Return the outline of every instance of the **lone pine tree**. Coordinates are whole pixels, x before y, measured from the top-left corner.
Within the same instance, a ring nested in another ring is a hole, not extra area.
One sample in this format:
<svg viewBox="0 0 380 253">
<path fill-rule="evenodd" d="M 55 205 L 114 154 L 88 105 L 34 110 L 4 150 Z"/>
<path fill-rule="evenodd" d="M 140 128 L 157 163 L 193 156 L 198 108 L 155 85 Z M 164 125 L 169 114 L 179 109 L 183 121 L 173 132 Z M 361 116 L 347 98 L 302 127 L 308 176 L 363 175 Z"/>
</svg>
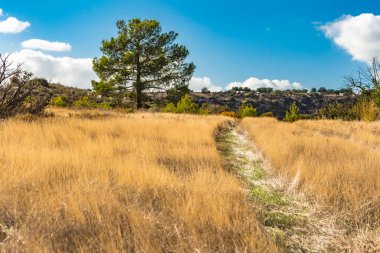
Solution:
<svg viewBox="0 0 380 253">
<path fill-rule="evenodd" d="M 178 34 L 172 31 L 168 32 L 163 32 L 159 22 L 155 20 L 141 20 L 137 18 L 131 20 L 127 23 L 123 20 L 117 21 L 118 37 L 107 40 L 103 40 L 101 50 L 104 56 L 93 59 L 93 68 L 101 81 L 92 81 L 94 91 L 103 95 L 107 95 L 113 92 L 120 92 L 128 90 L 132 90 L 136 95 L 136 106 L 139 110 L 143 105 L 142 96 L 142 91 L 172 89 L 187 86 L 196 66 L 192 63 L 186 63 L 185 60 L 189 53 L 186 47 L 175 43 Z"/>
</svg>

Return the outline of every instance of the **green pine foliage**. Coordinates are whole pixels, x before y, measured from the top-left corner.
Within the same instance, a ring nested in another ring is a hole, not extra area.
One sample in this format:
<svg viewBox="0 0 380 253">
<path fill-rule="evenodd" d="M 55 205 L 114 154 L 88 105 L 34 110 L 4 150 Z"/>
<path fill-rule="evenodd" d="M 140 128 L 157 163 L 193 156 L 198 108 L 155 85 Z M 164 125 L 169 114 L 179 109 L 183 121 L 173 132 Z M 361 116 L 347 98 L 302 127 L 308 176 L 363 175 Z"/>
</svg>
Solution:
<svg viewBox="0 0 380 253">
<path fill-rule="evenodd" d="M 159 90 L 166 90 L 174 88 L 183 87 L 187 88 L 189 82 L 195 69 L 194 63 L 187 63 L 186 59 L 189 54 L 188 50 L 185 46 L 175 43 L 178 35 L 175 31 L 163 32 L 160 23 L 156 20 L 142 20 L 138 18 L 134 18 L 127 22 L 123 20 L 117 21 L 117 37 L 113 37 L 108 40 L 103 40 L 101 50 L 103 54 L 100 58 L 94 58 L 93 63 L 93 69 L 101 81 L 92 81 L 93 89 L 98 93 L 104 95 L 108 95 L 118 90 L 132 90 L 135 94 L 136 109 L 143 108 L 144 91 Z"/>
<path fill-rule="evenodd" d="M 284 119 L 283 120 L 283 121 L 288 122 L 292 122 L 296 121 L 300 119 L 299 111 L 299 107 L 296 104 L 296 102 L 293 102 L 290 107 L 289 110 L 290 111 L 287 111 Z"/>
</svg>

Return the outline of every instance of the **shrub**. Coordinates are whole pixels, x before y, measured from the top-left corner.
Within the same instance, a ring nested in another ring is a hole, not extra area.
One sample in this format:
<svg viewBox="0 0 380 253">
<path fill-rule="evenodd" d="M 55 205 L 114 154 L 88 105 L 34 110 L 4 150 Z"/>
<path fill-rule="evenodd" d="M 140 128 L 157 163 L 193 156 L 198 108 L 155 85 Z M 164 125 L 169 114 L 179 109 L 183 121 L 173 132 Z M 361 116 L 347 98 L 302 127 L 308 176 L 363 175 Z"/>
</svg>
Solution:
<svg viewBox="0 0 380 253">
<path fill-rule="evenodd" d="M 108 110 L 110 110 L 114 108 L 115 106 L 109 103 L 105 102 L 102 103 L 98 104 L 97 103 L 97 108 Z"/>
<path fill-rule="evenodd" d="M 295 102 L 293 102 L 290 106 L 289 111 L 287 111 L 284 119 L 283 120 L 283 121 L 288 122 L 292 122 L 296 121 L 300 119 L 299 113 L 299 109 Z"/>
<path fill-rule="evenodd" d="M 78 100 L 74 101 L 73 105 L 76 107 L 81 107 L 88 108 L 95 107 L 94 103 L 89 100 L 88 96 L 84 96 L 84 97 Z"/>
<path fill-rule="evenodd" d="M 185 95 L 177 104 L 176 110 L 177 108 L 177 113 L 193 113 L 195 114 L 199 112 L 199 106 L 195 103 L 192 102 L 191 98 L 187 95 Z"/>
<path fill-rule="evenodd" d="M 52 97 L 51 103 L 50 101 L 51 105 L 52 105 L 60 107 L 64 107 L 68 106 L 69 102 L 67 98 L 68 97 L 62 96 L 58 96 L 53 98 Z"/>
<path fill-rule="evenodd" d="M 198 114 L 203 115 L 209 115 L 210 113 L 210 111 L 206 109 L 199 109 Z"/>
<path fill-rule="evenodd" d="M 230 111 L 224 111 L 220 113 L 220 115 L 225 116 L 237 118 L 238 117 L 237 113 Z"/>
<path fill-rule="evenodd" d="M 326 107 L 318 110 L 316 114 L 316 118 L 325 119 L 335 119 L 350 120 L 354 120 L 358 119 L 357 115 L 355 115 L 355 114 L 351 109 L 352 106 L 348 104 L 337 103 L 335 104 L 329 105 Z"/>
<path fill-rule="evenodd" d="M 172 113 L 181 113 L 200 114 L 207 114 L 210 112 L 207 110 L 200 110 L 199 106 L 196 103 L 192 102 L 191 98 L 187 95 L 185 95 L 177 104 L 176 106 L 172 103 L 167 104 L 161 111 L 161 112 Z"/>
<path fill-rule="evenodd" d="M 161 112 L 168 113 L 177 113 L 177 111 L 176 106 L 172 103 L 168 103 L 161 111 Z"/>
<path fill-rule="evenodd" d="M 274 117 L 276 116 L 272 113 L 274 112 L 266 112 L 262 114 L 261 113 L 260 117 Z"/>
<path fill-rule="evenodd" d="M 211 113 L 209 114 L 220 114 L 221 112 L 228 111 L 229 109 L 229 107 L 225 105 L 219 105 L 211 103 L 203 103 L 200 109 L 203 110 L 207 110 Z"/>
<path fill-rule="evenodd" d="M 357 102 L 352 108 L 352 112 L 358 119 L 366 121 L 375 121 L 379 116 L 379 109 L 376 105 L 376 102 L 375 102 L 371 100 L 366 100 L 362 99 Z"/>
<path fill-rule="evenodd" d="M 32 74 L 23 70 L 20 64 L 14 65 L 8 55 L 4 57 L 0 53 L 0 119 L 8 118 L 17 114 L 26 114 L 41 115 L 44 111 L 45 107 L 49 104 L 52 94 L 49 90 L 49 83 L 44 79 L 38 78 L 34 78 Z"/>
<path fill-rule="evenodd" d="M 246 103 L 243 103 L 239 109 L 238 111 L 238 115 L 240 118 L 251 117 L 255 117 L 257 116 L 257 112 L 255 108 L 251 105 L 247 105 Z"/>
</svg>

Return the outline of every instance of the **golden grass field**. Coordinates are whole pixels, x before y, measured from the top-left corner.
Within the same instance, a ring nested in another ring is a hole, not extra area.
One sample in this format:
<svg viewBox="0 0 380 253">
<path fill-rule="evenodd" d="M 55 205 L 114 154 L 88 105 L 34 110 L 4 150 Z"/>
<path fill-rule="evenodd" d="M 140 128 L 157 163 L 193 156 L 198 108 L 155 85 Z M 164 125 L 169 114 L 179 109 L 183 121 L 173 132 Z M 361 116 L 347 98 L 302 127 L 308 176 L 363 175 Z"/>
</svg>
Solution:
<svg viewBox="0 0 380 253">
<path fill-rule="evenodd" d="M 32 117 L 18 117 L 0 122 L 0 252 L 254 252 L 278 252 L 274 240 L 267 235 L 255 217 L 255 205 L 237 177 L 224 169 L 223 153 L 218 153 L 216 139 L 219 129 L 230 124 L 233 119 L 220 116 L 205 116 L 146 113 L 127 114 L 113 111 L 54 109 L 47 110 L 55 117 L 38 118 Z M 285 123 L 269 118 L 244 118 L 238 126 L 247 132 L 273 169 L 277 178 L 286 178 L 290 188 L 303 194 L 325 212 L 336 216 L 347 233 L 354 233 L 361 246 L 356 242 L 345 245 L 349 251 L 359 252 L 364 249 L 375 249 L 380 246 L 380 122 L 304 121 Z"/>
<path fill-rule="evenodd" d="M 344 218 L 343 222 L 355 229 L 371 230 L 380 228 L 380 122 L 350 122 L 321 120 L 317 121 L 300 121 L 293 123 L 285 123 L 272 119 L 257 119 L 249 118 L 242 121 L 240 126 L 249 131 L 250 136 L 279 176 L 285 177 L 297 189 L 303 192 L 325 210 L 339 214 Z"/>
<path fill-rule="evenodd" d="M 0 123 L 0 240 L 0 251 L 5 252 L 219 252 L 276 252 L 275 246 L 262 231 L 255 218 L 252 207 L 238 180 L 222 169 L 220 156 L 217 151 L 214 135 L 218 127 L 227 122 L 227 118 L 215 116 L 185 116 L 141 113 L 124 115 L 113 114 L 108 116 L 75 113 L 68 117 L 62 116 L 69 112 L 62 110 L 54 117 L 33 120 L 11 119 Z M 372 174 L 362 173 L 362 177 L 370 180 L 369 186 L 378 182 Z M 353 191 L 347 198 L 358 194 Z M 322 197 L 335 198 L 322 193 Z M 367 195 L 367 186 L 363 190 Z"/>
</svg>

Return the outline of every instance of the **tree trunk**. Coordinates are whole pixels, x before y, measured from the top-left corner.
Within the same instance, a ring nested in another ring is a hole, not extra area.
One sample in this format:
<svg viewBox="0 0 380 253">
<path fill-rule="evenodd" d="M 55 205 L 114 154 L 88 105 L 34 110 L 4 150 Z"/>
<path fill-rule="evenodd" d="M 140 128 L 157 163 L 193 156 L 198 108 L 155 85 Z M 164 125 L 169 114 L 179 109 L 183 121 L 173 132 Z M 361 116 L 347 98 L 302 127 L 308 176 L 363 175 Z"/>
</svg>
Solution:
<svg viewBox="0 0 380 253">
<path fill-rule="evenodd" d="M 140 85 L 137 81 L 136 86 L 136 107 L 137 109 L 141 109 L 142 107 L 142 94 L 141 83 Z"/>
<path fill-rule="evenodd" d="M 142 107 L 142 90 L 141 75 L 140 57 L 138 53 L 137 55 L 136 60 L 136 71 L 137 69 L 136 78 L 136 109 L 141 109 Z"/>
</svg>

